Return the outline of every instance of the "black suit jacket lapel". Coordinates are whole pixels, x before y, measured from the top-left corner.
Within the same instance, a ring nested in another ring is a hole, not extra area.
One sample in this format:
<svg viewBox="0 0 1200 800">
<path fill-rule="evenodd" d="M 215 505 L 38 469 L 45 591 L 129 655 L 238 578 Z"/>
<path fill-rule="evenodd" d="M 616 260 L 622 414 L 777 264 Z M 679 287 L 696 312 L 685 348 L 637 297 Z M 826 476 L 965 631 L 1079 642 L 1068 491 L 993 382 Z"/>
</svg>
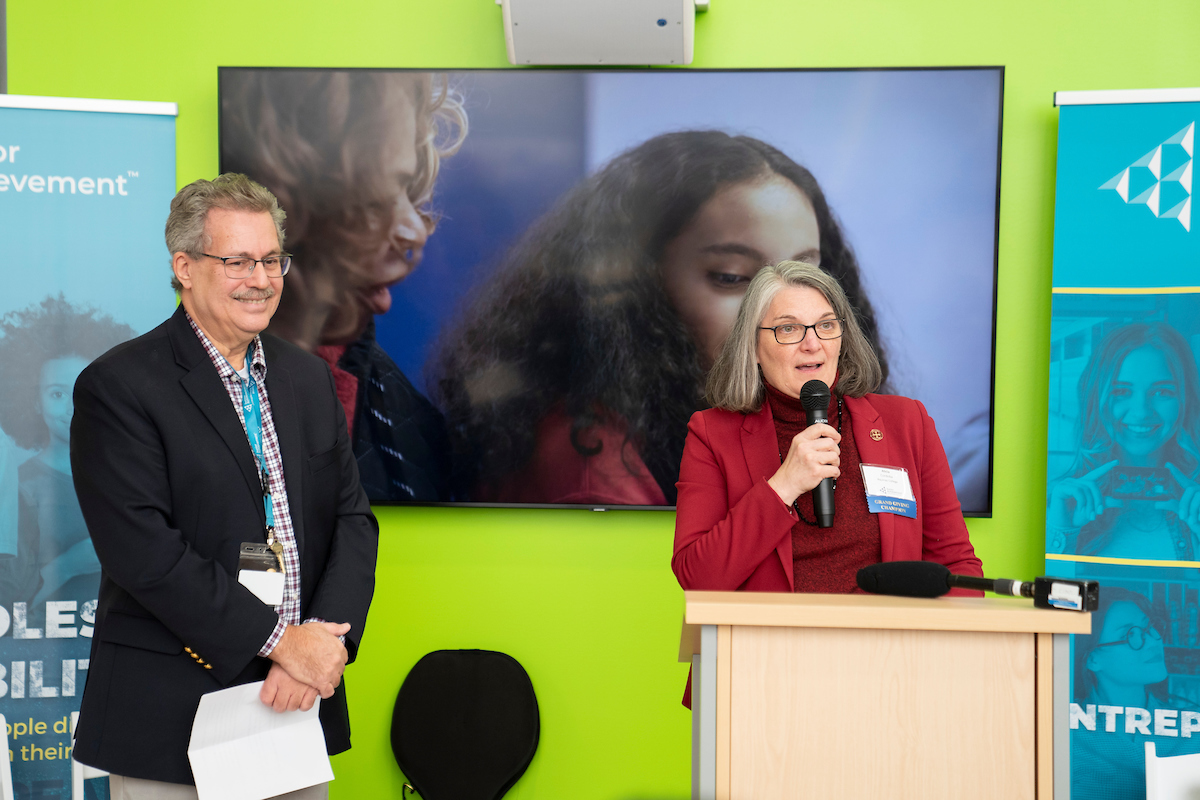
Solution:
<svg viewBox="0 0 1200 800">
<path fill-rule="evenodd" d="M 262 491 L 260 478 L 248 440 L 227 392 L 204 348 L 188 323 L 182 304 L 168 322 L 168 332 L 177 364 L 186 371 L 180 383 L 235 457 L 249 490 L 256 496 L 261 497 Z M 262 503 L 257 503 L 260 520 L 265 527 L 265 513 Z"/>
</svg>

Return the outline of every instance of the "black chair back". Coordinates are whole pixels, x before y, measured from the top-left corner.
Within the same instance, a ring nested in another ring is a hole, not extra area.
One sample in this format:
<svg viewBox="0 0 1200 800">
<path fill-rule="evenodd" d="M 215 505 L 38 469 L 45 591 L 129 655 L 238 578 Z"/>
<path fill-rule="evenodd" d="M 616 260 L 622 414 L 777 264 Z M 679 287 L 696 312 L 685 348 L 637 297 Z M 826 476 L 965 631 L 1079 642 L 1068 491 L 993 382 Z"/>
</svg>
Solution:
<svg viewBox="0 0 1200 800">
<path fill-rule="evenodd" d="M 536 697 L 530 678 L 518 661 L 503 653 L 480 650 L 443 650 L 426 654 L 409 672 L 396 698 L 391 731 L 391 745 L 398 764 L 412 786 L 426 800 L 500 800 L 524 773 L 537 750 L 541 721 Z"/>
</svg>

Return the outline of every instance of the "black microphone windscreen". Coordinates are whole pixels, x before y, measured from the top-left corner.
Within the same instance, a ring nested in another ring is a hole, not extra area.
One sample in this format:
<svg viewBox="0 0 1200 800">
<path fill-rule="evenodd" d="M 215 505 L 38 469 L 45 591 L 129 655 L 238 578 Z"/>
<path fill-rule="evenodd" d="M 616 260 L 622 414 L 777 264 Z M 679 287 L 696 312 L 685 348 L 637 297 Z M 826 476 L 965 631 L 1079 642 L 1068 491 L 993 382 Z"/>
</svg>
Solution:
<svg viewBox="0 0 1200 800">
<path fill-rule="evenodd" d="M 948 579 L 950 572 L 948 568 L 938 563 L 921 561 L 896 561 L 875 564 L 860 569 L 856 576 L 857 585 L 865 591 L 872 593 L 916 597 L 936 597 L 946 594 L 949 590 Z"/>
<path fill-rule="evenodd" d="M 813 379 L 804 384 L 800 393 L 800 398 L 803 408 L 808 411 L 818 410 L 824 411 L 828 408 L 830 401 L 830 389 L 824 382 L 818 379 Z"/>
</svg>

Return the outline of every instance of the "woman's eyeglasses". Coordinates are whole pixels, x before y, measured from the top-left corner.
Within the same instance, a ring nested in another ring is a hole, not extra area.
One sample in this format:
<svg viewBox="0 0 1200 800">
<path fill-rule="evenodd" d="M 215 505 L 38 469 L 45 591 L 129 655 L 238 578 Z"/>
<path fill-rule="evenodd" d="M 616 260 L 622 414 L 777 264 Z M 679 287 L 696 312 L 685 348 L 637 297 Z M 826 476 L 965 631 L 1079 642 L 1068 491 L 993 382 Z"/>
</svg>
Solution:
<svg viewBox="0 0 1200 800">
<path fill-rule="evenodd" d="M 841 319 L 833 318 L 819 321 L 812 325 L 805 325 L 797 323 L 789 323 L 772 327 L 760 327 L 759 330 L 769 330 L 773 332 L 778 344 L 792 344 L 801 342 L 811 328 L 818 339 L 829 340 L 840 338 L 843 332 Z"/>
</svg>

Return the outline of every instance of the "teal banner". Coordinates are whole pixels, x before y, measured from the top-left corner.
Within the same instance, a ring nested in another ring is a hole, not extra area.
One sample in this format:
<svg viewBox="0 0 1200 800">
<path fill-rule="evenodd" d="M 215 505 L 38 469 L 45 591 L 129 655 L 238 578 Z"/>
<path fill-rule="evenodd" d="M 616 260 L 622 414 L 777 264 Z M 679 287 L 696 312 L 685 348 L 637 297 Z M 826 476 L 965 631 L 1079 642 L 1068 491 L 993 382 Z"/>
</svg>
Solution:
<svg viewBox="0 0 1200 800">
<path fill-rule="evenodd" d="M 107 797 L 107 779 L 87 779 L 71 760 L 73 719 L 86 681 L 100 569 L 74 493 L 69 456 L 73 382 L 87 363 L 110 348 L 161 323 L 176 306 L 162 231 L 175 187 L 175 105 L 0 96 L 0 711 L 4 717 L 15 798 Z"/>
<path fill-rule="evenodd" d="M 1153 759 L 1200 752 L 1200 384 L 1196 362 L 1200 347 L 1200 234 L 1195 230 L 1192 203 L 1195 132 L 1200 102 L 1133 102 L 1063 106 L 1060 111 L 1056 198 L 1048 430 L 1046 549 L 1048 574 L 1098 579 L 1102 596 L 1090 636 L 1072 636 L 1068 709 L 1071 798 L 1143 799 Z"/>
<path fill-rule="evenodd" d="M 1149 103 L 1063 107 L 1060 112 L 1055 215 L 1054 287 L 1147 288 L 1200 285 L 1200 236 L 1193 235 L 1192 183 L 1195 127 L 1200 115 L 1200 103 Z"/>
</svg>

